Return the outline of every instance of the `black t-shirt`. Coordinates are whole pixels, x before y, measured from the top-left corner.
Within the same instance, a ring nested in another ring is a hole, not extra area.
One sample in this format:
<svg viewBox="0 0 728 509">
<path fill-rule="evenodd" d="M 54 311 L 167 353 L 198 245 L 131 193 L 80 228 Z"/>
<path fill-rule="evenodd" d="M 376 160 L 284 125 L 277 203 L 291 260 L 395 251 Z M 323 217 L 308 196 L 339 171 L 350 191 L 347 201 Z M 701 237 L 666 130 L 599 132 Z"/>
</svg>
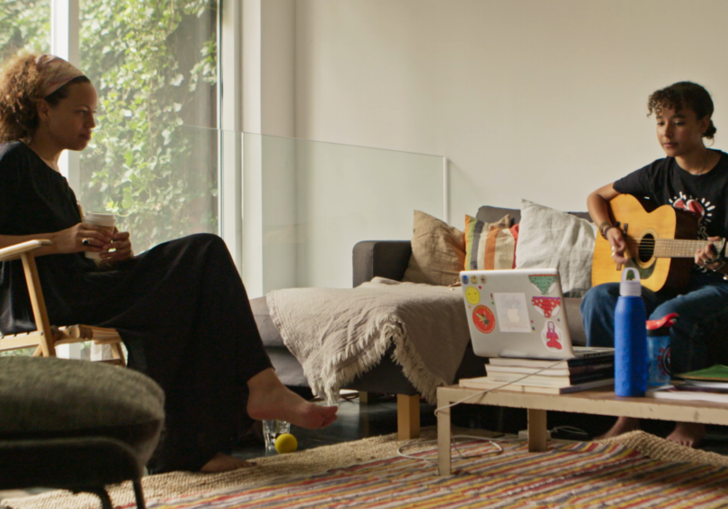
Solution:
<svg viewBox="0 0 728 509">
<path fill-rule="evenodd" d="M 640 199 L 647 198 L 655 207 L 668 204 L 676 208 L 693 212 L 699 217 L 698 238 L 706 238 L 710 236 L 728 237 L 728 154 L 719 151 L 721 157 L 716 166 L 709 172 L 702 175 L 693 175 L 682 169 L 672 157 L 662 158 L 616 181 L 613 188 L 618 192 L 632 195 Z"/>
</svg>

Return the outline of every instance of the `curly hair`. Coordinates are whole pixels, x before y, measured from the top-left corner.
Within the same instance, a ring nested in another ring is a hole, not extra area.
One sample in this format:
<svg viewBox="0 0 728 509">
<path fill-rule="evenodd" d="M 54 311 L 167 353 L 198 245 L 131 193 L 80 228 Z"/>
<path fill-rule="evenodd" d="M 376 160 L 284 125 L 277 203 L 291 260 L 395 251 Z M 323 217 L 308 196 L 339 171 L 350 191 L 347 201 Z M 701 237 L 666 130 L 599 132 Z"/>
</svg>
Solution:
<svg viewBox="0 0 728 509">
<path fill-rule="evenodd" d="M 6 61 L 0 73 L 0 143 L 32 137 L 38 126 L 37 101 L 41 99 L 39 90 L 41 82 L 40 75 L 35 63 L 39 55 L 24 53 L 12 57 Z M 67 97 L 69 92 L 68 88 L 71 84 L 78 83 L 91 82 L 86 76 L 78 76 L 43 99 L 52 106 L 56 105 L 63 99 Z"/>
<path fill-rule="evenodd" d="M 710 95 L 704 87 L 692 82 L 685 81 L 679 82 L 657 91 L 650 95 L 648 101 L 648 116 L 653 114 L 660 115 L 663 109 L 671 109 L 677 111 L 687 108 L 695 112 L 697 118 L 702 119 L 706 117 L 710 118 L 714 111 L 714 106 Z M 711 118 L 708 129 L 703 133 L 703 137 L 707 138 L 712 140 L 717 130 L 714 125 Z"/>
</svg>

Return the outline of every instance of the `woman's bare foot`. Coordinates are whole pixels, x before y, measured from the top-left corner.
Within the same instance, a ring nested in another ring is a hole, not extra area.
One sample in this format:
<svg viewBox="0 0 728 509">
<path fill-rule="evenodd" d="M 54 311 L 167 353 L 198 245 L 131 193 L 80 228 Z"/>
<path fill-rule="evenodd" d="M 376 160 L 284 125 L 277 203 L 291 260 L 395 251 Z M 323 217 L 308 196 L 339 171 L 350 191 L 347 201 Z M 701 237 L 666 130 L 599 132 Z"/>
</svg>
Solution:
<svg viewBox="0 0 728 509">
<path fill-rule="evenodd" d="M 677 423 L 675 428 L 671 434 L 666 439 L 684 446 L 691 447 L 695 447 L 699 446 L 706 433 L 706 429 L 703 424 L 695 423 Z"/>
<path fill-rule="evenodd" d="M 244 460 L 220 453 L 218 453 L 199 470 L 204 473 L 214 473 L 225 472 L 250 467 L 256 465 Z"/>
<path fill-rule="evenodd" d="M 248 381 L 249 393 L 247 408 L 247 412 L 250 417 L 256 420 L 283 420 L 304 428 L 311 429 L 321 428 L 332 424 L 337 418 L 337 406 L 323 406 L 308 402 L 300 396 L 287 388 L 280 381 L 272 368 L 268 368 L 256 375 Z"/>
<path fill-rule="evenodd" d="M 595 438 L 594 440 L 598 440 L 615 437 L 625 433 L 639 429 L 639 419 L 626 417 L 619 417 L 615 424 L 613 425 L 611 429 L 604 434 Z"/>
</svg>

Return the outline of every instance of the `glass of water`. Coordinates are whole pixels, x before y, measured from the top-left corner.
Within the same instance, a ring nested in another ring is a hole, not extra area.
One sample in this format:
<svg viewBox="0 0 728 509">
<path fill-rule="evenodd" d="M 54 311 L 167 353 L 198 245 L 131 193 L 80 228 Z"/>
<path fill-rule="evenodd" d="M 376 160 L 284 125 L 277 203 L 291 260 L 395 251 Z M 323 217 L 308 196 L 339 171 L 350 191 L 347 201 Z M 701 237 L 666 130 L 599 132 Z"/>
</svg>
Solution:
<svg viewBox="0 0 728 509">
<path fill-rule="evenodd" d="M 275 442 L 278 436 L 286 433 L 290 433 L 290 423 L 282 420 L 263 420 L 263 434 L 266 448 L 275 448 Z"/>
</svg>

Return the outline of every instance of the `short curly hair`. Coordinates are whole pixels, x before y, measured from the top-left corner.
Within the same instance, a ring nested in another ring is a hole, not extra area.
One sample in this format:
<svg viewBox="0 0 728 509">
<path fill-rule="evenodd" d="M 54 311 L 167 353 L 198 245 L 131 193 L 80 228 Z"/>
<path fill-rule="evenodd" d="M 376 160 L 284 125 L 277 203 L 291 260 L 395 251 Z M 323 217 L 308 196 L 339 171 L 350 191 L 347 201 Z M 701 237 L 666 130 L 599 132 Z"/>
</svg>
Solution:
<svg viewBox="0 0 728 509">
<path fill-rule="evenodd" d="M 693 82 L 684 81 L 675 83 L 663 89 L 654 92 L 648 99 L 648 116 L 654 114 L 659 116 L 663 109 L 672 109 L 676 111 L 687 108 L 695 112 L 698 119 L 712 116 L 714 109 L 712 98 L 705 88 Z M 711 118 L 708 129 L 703 133 L 703 137 L 707 138 L 712 140 L 717 130 L 714 125 Z"/>
<path fill-rule="evenodd" d="M 32 137 L 38 126 L 37 102 L 40 98 L 40 90 L 41 79 L 35 63 L 39 55 L 27 53 L 23 53 L 10 58 L 5 62 L 0 73 L 0 142 L 8 142 Z M 76 83 L 86 83 L 91 81 L 85 76 L 80 76 L 70 81 L 48 96 L 43 99 L 53 106 L 69 95 L 69 85 Z"/>
</svg>

